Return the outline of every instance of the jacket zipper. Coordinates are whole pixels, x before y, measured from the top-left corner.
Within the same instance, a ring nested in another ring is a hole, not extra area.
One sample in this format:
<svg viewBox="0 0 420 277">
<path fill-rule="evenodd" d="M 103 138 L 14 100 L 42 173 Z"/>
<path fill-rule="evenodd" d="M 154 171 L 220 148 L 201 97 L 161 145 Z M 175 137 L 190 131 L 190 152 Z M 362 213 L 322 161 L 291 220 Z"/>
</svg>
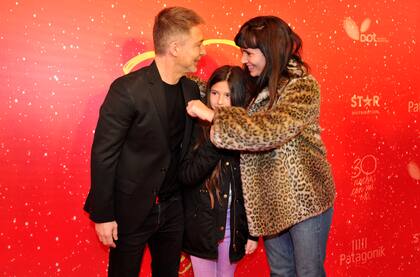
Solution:
<svg viewBox="0 0 420 277">
<path fill-rule="evenodd" d="M 232 240 L 233 244 L 233 248 L 235 252 L 237 252 L 236 245 L 236 208 L 235 210 L 236 205 L 235 203 L 236 199 L 235 182 L 235 178 L 233 170 L 231 163 L 230 164 L 230 171 L 232 179 L 232 182 L 230 182 L 231 186 L 232 194 L 231 200 L 232 198 L 231 207 L 233 210 L 233 226 L 231 226 L 231 230 L 233 230 Z"/>
</svg>

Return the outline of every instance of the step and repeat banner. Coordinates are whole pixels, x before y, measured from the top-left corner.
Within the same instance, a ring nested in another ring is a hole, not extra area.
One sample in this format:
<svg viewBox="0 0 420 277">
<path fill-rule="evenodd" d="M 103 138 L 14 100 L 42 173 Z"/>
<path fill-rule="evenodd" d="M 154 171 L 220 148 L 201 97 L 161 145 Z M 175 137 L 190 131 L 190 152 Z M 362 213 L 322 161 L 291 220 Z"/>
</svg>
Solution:
<svg viewBox="0 0 420 277">
<path fill-rule="evenodd" d="M 152 29 L 154 17 L 163 7 L 179 5 L 195 9 L 207 22 L 205 30 L 207 55 L 202 59 L 196 75 L 205 80 L 216 67 L 225 64 L 240 64 L 240 51 L 232 45 L 233 37 L 246 20 L 259 15 L 276 15 L 287 21 L 303 39 L 303 55 L 320 84 L 322 92 L 321 125 L 337 187 L 337 198 L 328 247 L 326 266 L 328 276 L 420 276 L 420 194 L 419 105 L 419 22 L 420 14 L 418 1 L 305 0 L 183 1 L 128 1 L 121 0 L 57 1 L 3 0 L 0 4 L 0 270 L 0 276 L 106 276 L 107 250 L 99 243 L 93 227 L 82 207 L 90 185 L 89 169 L 90 151 L 99 108 L 111 83 L 115 78 L 150 63 L 153 54 Z M 270 276 L 263 247 L 261 242 L 258 251 L 242 260 L 235 276 Z M 189 259 L 183 255 L 179 276 L 193 276 Z M 140 276 L 150 276 L 150 255 L 146 254 Z"/>
</svg>

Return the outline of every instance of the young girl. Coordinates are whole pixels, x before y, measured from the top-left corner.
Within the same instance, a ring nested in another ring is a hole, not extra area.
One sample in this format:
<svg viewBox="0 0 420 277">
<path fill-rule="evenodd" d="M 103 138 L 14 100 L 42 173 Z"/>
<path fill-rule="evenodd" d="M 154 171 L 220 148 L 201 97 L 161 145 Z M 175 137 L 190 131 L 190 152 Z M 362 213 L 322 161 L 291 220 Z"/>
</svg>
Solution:
<svg viewBox="0 0 420 277">
<path fill-rule="evenodd" d="M 256 250 L 258 237 L 249 237 L 246 216 L 244 206 L 241 183 L 238 152 L 217 149 L 209 140 L 209 124 L 196 128 L 194 140 L 190 150 L 181 166 L 180 180 L 184 185 L 185 228 L 183 246 L 184 251 L 190 254 L 195 277 L 210 277 L 233 276 L 237 263 L 245 254 L 250 254 Z M 244 106 L 245 102 L 246 78 L 241 68 L 236 66 L 223 66 L 215 70 L 207 83 L 207 106 L 213 109 L 220 107 Z"/>
<path fill-rule="evenodd" d="M 321 139 L 319 122 L 320 110 L 320 91 L 318 83 L 308 70 L 300 55 L 302 40 L 281 18 L 273 16 L 261 16 L 248 20 L 240 29 L 235 38 L 235 42 L 242 50 L 242 61 L 248 74 L 253 78 L 257 89 L 252 92 L 250 104 L 246 110 L 239 107 L 220 107 L 214 111 L 205 107 L 200 101 L 190 101 L 187 108 L 189 114 L 211 122 L 211 140 L 218 148 L 241 150 L 241 166 L 244 196 L 250 233 L 265 236 L 264 242 L 272 276 L 325 276 L 324 264 L 328 235 L 331 223 L 335 193 L 335 188 L 324 145 Z"/>
</svg>

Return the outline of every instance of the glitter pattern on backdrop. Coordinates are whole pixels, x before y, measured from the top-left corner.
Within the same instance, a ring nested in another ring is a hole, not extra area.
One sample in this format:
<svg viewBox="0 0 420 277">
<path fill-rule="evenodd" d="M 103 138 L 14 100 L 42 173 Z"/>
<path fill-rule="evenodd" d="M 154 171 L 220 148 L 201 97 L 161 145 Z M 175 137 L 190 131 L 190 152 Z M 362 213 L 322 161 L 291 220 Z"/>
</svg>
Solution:
<svg viewBox="0 0 420 277">
<path fill-rule="evenodd" d="M 335 1 L 331 0 L 309 1 L 300 0 L 288 1 L 247 0 L 243 1 L 88 1 L 77 3 L 73 1 L 6 1 L 0 3 L 0 207 L 1 239 L 0 256 L 2 276 L 106 276 L 107 251 L 97 240 L 93 227 L 82 207 L 90 185 L 89 169 L 90 149 L 100 106 L 112 81 L 123 73 L 123 66 L 136 55 L 153 50 L 152 29 L 154 16 L 164 7 L 179 5 L 193 8 L 206 19 L 206 39 L 232 39 L 242 23 L 254 16 L 272 14 L 284 18 L 303 39 L 303 55 L 321 86 L 322 98 L 321 115 L 322 135 L 327 147 L 337 186 L 337 197 L 326 262 L 327 276 L 419 276 L 420 244 L 419 205 L 420 201 L 419 108 L 419 59 L 417 43 L 419 10 L 417 1 Z M 239 64 L 240 52 L 233 47 L 223 44 L 212 44 L 207 47 L 207 56 L 202 59 L 197 75 L 204 80 L 220 64 Z M 239 264 L 236 276 L 269 276 L 268 267 L 261 242 L 256 253 L 247 257 Z M 182 259 L 180 276 L 193 276 L 189 259 Z M 150 276 L 150 256 L 146 255 L 140 276 Z M 148 64 L 148 60 L 139 64 L 136 68 Z"/>
</svg>

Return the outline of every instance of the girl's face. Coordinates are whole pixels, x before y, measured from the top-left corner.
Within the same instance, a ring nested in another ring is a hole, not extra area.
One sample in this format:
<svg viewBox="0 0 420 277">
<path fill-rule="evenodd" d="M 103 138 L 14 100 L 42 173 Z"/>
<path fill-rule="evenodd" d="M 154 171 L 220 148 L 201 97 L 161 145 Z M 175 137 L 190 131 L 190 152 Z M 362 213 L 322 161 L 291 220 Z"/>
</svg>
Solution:
<svg viewBox="0 0 420 277">
<path fill-rule="evenodd" d="M 227 107 L 231 106 L 231 98 L 229 86 L 227 81 L 222 81 L 215 83 L 210 89 L 210 94 L 209 99 L 211 108 L 214 109 L 218 107 Z"/>
<path fill-rule="evenodd" d="M 241 62 L 246 65 L 252 77 L 256 77 L 260 76 L 264 69 L 266 64 L 266 60 L 265 57 L 259 48 L 243 48 L 242 50 L 241 48 L 242 55 Z"/>
</svg>

